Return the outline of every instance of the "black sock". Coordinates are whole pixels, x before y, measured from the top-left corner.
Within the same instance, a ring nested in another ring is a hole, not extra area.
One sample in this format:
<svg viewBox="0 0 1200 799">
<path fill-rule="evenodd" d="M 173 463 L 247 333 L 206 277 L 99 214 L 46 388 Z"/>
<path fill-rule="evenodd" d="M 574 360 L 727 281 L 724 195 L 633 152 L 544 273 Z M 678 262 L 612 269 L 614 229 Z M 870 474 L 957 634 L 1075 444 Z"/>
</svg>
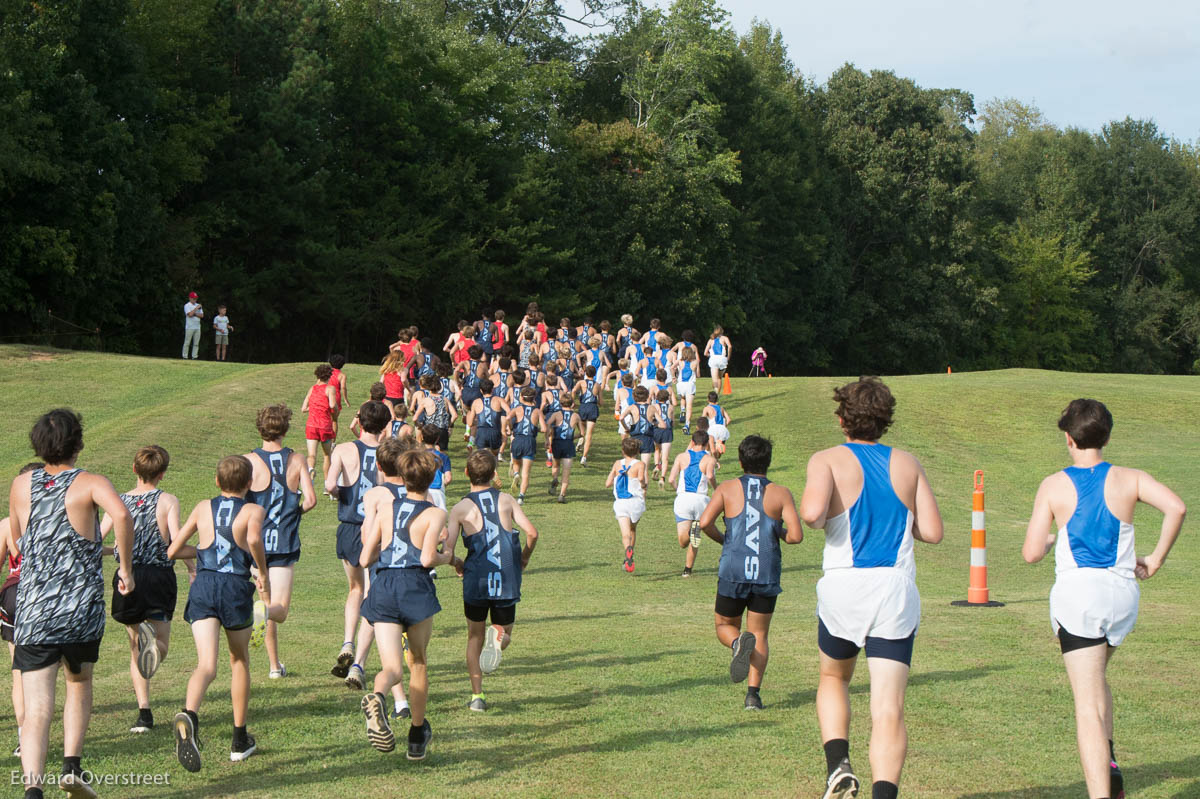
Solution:
<svg viewBox="0 0 1200 799">
<path fill-rule="evenodd" d="M 1114 743 L 1113 739 L 1108 740 L 1110 752 L 1110 759 L 1112 763 L 1116 763 Z"/>
<path fill-rule="evenodd" d="M 153 716 L 150 708 L 139 708 L 138 717 L 138 723 L 144 723 L 149 722 L 149 726 L 153 724 Z"/>
<path fill-rule="evenodd" d="M 756 696 L 759 694 L 760 686 L 749 686 L 748 684 L 747 690 L 747 694 Z"/>
<path fill-rule="evenodd" d="M 875 781 L 872 787 L 872 799 L 897 799 L 898 795 L 898 786 L 894 783 L 883 781 Z"/>
<path fill-rule="evenodd" d="M 65 774 L 70 773 L 78 775 L 78 774 L 82 773 L 81 762 L 81 758 L 78 756 L 64 756 L 63 761 L 62 773 Z"/>
<path fill-rule="evenodd" d="M 827 764 L 827 776 L 832 773 L 843 759 L 848 759 L 849 749 L 849 741 L 846 739 L 833 739 L 823 743 Z"/>
<path fill-rule="evenodd" d="M 25 799 L 44 799 L 43 789 L 35 787 L 27 788 L 24 795 Z"/>
<path fill-rule="evenodd" d="M 247 742 L 247 729 L 245 725 L 241 726 L 233 726 L 233 743 L 235 747 L 245 745 Z"/>
</svg>

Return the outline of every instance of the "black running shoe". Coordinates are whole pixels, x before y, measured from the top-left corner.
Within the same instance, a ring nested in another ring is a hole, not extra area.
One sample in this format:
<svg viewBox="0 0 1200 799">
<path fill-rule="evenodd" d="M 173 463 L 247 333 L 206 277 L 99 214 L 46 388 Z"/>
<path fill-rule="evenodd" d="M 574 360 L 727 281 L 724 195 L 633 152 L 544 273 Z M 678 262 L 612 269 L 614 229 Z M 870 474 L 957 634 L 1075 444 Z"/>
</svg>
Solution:
<svg viewBox="0 0 1200 799">
<path fill-rule="evenodd" d="M 174 716 L 174 731 L 177 759 L 186 770 L 193 773 L 199 772 L 201 768 L 201 761 L 196 726 L 190 715 L 183 711 Z"/>
<path fill-rule="evenodd" d="M 407 705 L 398 709 L 394 709 L 391 718 L 394 720 L 402 720 L 411 718 L 411 708 Z"/>
<path fill-rule="evenodd" d="M 431 726 L 426 718 L 420 728 L 410 727 L 408 742 L 407 759 L 413 761 L 425 760 L 427 753 L 427 748 L 432 737 Z M 414 732 L 416 733 L 415 739 Z"/>
<path fill-rule="evenodd" d="M 130 729 L 130 732 L 139 734 L 147 732 L 154 727 L 153 717 L 149 708 L 144 709 L 139 709 L 139 713 L 137 719 Z"/>
<path fill-rule="evenodd" d="M 687 578 L 692 577 L 692 568 L 688 567 L 685 567 L 680 577 Z"/>
<path fill-rule="evenodd" d="M 256 739 L 251 735 L 247 734 L 244 741 L 239 742 L 235 742 L 231 745 L 230 758 L 231 762 L 240 762 L 245 760 L 256 752 Z"/>
<path fill-rule="evenodd" d="M 365 695 L 361 701 L 361 707 L 366 720 L 367 737 L 372 746 L 380 752 L 392 752 L 395 748 L 395 736 L 387 720 L 384 696 L 376 691 Z"/>
<path fill-rule="evenodd" d="M 859 789 L 859 780 L 853 771 L 850 762 L 844 757 L 827 779 L 827 788 L 821 799 L 852 799 L 857 796 Z"/>
<path fill-rule="evenodd" d="M 763 710 L 763 704 L 760 695 L 757 693 L 753 693 L 748 691 L 745 698 L 744 705 L 744 709 L 749 710 Z"/>
<path fill-rule="evenodd" d="M 730 666 L 730 677 L 732 682 L 739 683 L 746 680 L 748 676 L 751 656 L 756 646 L 756 635 L 747 631 L 743 631 L 731 646 L 732 654 Z"/>
<path fill-rule="evenodd" d="M 1110 795 L 1111 799 L 1124 799 L 1125 795 L 1123 780 L 1123 775 L 1119 767 L 1115 761 L 1110 761 Z"/>
</svg>

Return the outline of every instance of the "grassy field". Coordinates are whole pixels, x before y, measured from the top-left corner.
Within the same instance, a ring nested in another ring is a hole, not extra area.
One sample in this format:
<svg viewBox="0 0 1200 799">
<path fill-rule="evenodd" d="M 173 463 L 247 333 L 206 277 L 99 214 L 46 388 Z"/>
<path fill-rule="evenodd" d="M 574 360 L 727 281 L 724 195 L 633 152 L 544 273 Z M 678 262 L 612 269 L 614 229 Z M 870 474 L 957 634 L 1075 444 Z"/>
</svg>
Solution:
<svg viewBox="0 0 1200 799">
<path fill-rule="evenodd" d="M 194 658 L 193 640 L 181 620 L 173 633 L 172 651 L 151 685 L 158 728 L 140 738 L 126 732 L 135 716 L 124 631 L 111 623 L 96 671 L 96 701 L 83 764 L 97 773 L 168 773 L 170 787 L 109 789 L 110 796 L 597 796 L 820 796 L 825 768 L 813 707 L 817 660 L 814 586 L 820 575 L 821 533 L 809 530 L 803 543 L 787 549 L 761 714 L 742 711 L 743 687 L 728 684 L 728 653 L 717 644 L 711 625 L 718 547 L 706 541 L 692 579 L 683 580 L 669 497 L 651 489 L 633 576 L 622 572 L 620 543 L 603 477 L 618 449 L 612 424 L 605 424 L 591 469 L 576 471 L 569 505 L 550 504 L 547 470 L 537 463 L 526 509 L 543 534 L 525 580 L 514 640 L 499 671 L 485 682 L 491 711 L 469 713 L 459 584 L 445 568 L 437 585 L 441 602 L 430 653 L 432 744 L 427 762 L 415 764 L 368 747 L 357 695 L 328 674 L 340 641 L 345 580 L 334 554 L 335 506 L 324 499 L 304 521 L 293 612 L 280 637 L 289 678 L 268 682 L 265 651 L 255 650 L 250 725 L 260 752 L 242 765 L 228 762 L 228 669 L 223 666 L 202 710 L 205 768 L 190 776 L 175 762 L 168 720 L 179 707 Z M 1149 469 L 1200 509 L 1195 463 L 1200 459 L 1200 378 L 1065 374 L 1013 371 L 889 378 L 899 404 L 890 443 L 913 450 L 926 465 L 948 527 L 943 544 L 917 547 L 923 611 L 907 704 L 910 748 L 901 788 L 904 796 L 1008 799 L 1084 797 L 1067 682 L 1047 620 L 1053 562 L 1028 567 L 1019 556 L 1026 517 L 1040 477 L 1067 464 L 1056 414 L 1074 396 L 1094 396 L 1107 402 L 1117 421 L 1110 453 L 1115 462 Z M 132 486 L 131 457 L 138 446 L 155 442 L 169 449 L 173 464 L 162 487 L 180 496 L 186 510 L 214 493 L 212 472 L 219 457 L 255 446 L 254 410 L 281 399 L 298 408 L 311 379 L 311 365 L 248 365 L 142 359 L 0 347 L 0 393 L 9 404 L 0 434 L 0 474 L 11 474 L 31 457 L 26 431 L 50 406 L 71 405 L 85 417 L 86 445 L 79 465 L 111 476 L 120 491 Z M 1200 794 L 1200 686 L 1195 657 L 1200 638 L 1194 583 L 1200 540 L 1187 528 L 1162 573 L 1144 586 L 1139 626 L 1112 663 L 1118 753 L 1132 797 L 1185 799 Z M 808 455 L 839 440 L 829 397 L 835 378 L 735 380 L 733 441 L 749 433 L 769 434 L 776 444 L 772 477 L 799 494 Z M 966 592 L 973 470 L 986 470 L 991 591 L 1006 607 L 986 610 L 951 608 Z M 865 666 L 853 684 L 852 760 L 867 779 L 868 698 Z M 352 399 L 361 400 L 375 370 L 355 365 L 347 369 Z M 1159 519 L 1139 514 L 1139 552 L 1154 546 Z M 16 742 L 11 713 L 0 713 L 0 751 Z M 52 729 L 50 769 L 56 769 L 62 728 Z M 302 419 L 286 443 L 302 449 Z M 451 454 L 461 475 L 462 443 L 458 437 Z M 738 471 L 731 454 L 722 477 Z M 181 579 L 180 620 L 187 580 Z"/>
</svg>

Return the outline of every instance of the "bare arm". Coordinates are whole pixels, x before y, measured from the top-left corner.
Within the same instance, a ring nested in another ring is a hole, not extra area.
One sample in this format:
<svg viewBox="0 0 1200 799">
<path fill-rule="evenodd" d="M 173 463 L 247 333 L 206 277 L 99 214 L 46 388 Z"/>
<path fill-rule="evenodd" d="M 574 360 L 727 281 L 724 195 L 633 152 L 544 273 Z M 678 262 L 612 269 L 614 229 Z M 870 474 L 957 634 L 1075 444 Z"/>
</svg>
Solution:
<svg viewBox="0 0 1200 799">
<path fill-rule="evenodd" d="M 912 533 L 915 539 L 925 543 L 936 544 L 942 541 L 944 533 L 943 523 L 937 503 L 930 484 L 922 466 L 917 461 L 918 478 L 915 501 L 915 513 Z"/>
<path fill-rule="evenodd" d="M 329 470 L 324 483 L 324 490 L 337 498 L 338 486 L 342 471 L 342 459 L 338 451 L 339 447 L 335 447 L 331 454 Z"/>
<path fill-rule="evenodd" d="M 799 516 L 805 524 L 814 529 L 823 529 L 826 523 L 829 505 L 833 495 L 834 485 L 832 470 L 821 453 L 816 453 L 809 460 L 806 472 L 806 480 L 800 503 Z"/>
<path fill-rule="evenodd" d="M 441 535 L 446 526 L 447 514 L 438 508 L 429 508 L 423 512 L 414 527 L 424 522 L 424 527 L 421 543 L 421 564 L 426 568 L 432 568 L 438 565 L 449 563 L 453 560 L 453 549 L 444 546 L 443 552 L 438 552 L 438 547 L 442 540 Z"/>
<path fill-rule="evenodd" d="M 790 490 L 780 487 L 785 493 L 781 514 L 784 525 L 785 534 L 782 540 L 788 544 L 795 544 L 803 541 L 803 528 L 795 505 L 794 498 Z"/>
<path fill-rule="evenodd" d="M 719 544 L 724 545 L 725 535 L 718 530 L 716 524 L 716 519 L 724 513 L 724 485 L 717 488 L 699 520 L 699 525 L 706 535 Z"/>
<path fill-rule="evenodd" d="M 118 589 L 123 594 L 129 594 L 135 587 L 131 566 L 132 562 L 133 524 L 131 515 L 108 479 L 100 475 L 88 474 L 92 502 L 103 510 L 112 519 L 114 534 L 114 549 L 119 558 L 118 574 L 120 575 Z"/>
<path fill-rule="evenodd" d="M 1142 580 L 1152 577 L 1161 568 L 1179 535 L 1186 515 L 1186 507 L 1182 500 L 1171 490 L 1146 473 L 1140 471 L 1137 476 L 1138 482 L 1138 501 L 1148 504 L 1162 512 L 1164 516 L 1158 541 L 1154 550 L 1148 555 L 1137 559 L 1135 574 Z"/>
<path fill-rule="evenodd" d="M 174 560 L 183 557 L 195 557 L 195 548 L 187 544 L 188 540 L 197 533 L 199 513 L 207 506 L 202 502 L 195 507 L 182 527 L 173 533 L 171 542 L 167 550 L 168 557 Z"/>
<path fill-rule="evenodd" d="M 1023 558 L 1029 563 L 1036 563 L 1044 558 L 1054 545 L 1056 536 L 1052 532 L 1054 519 L 1050 504 L 1051 482 L 1052 478 L 1046 478 L 1041 484 L 1035 497 L 1033 509 L 1027 528 L 1026 536 L 1022 551 Z"/>
<path fill-rule="evenodd" d="M 301 460 L 301 456 L 297 453 L 293 453 L 300 472 L 299 485 L 302 494 L 301 511 L 302 514 L 310 511 L 317 505 L 317 499 L 311 477 Z M 357 414 L 354 419 L 357 420 Z"/>
<path fill-rule="evenodd" d="M 362 548 L 358 565 L 364 568 L 368 568 L 379 558 L 382 536 L 382 525 L 384 516 L 377 514 L 370 525 L 364 524 L 362 528 Z"/>
<path fill-rule="evenodd" d="M 526 534 L 526 542 L 522 552 L 522 569 L 527 567 L 538 540 L 539 534 L 536 528 L 524 513 L 523 508 L 510 501 L 514 524 Z"/>
</svg>

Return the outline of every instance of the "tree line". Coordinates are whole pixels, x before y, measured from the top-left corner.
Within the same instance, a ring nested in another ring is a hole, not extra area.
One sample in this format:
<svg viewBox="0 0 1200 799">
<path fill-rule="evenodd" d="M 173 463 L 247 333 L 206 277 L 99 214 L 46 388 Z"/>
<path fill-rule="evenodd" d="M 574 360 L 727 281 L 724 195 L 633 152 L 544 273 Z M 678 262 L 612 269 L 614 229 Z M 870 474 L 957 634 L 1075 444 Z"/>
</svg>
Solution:
<svg viewBox="0 0 1200 799">
<path fill-rule="evenodd" d="M 157 356 L 177 352 L 185 293 L 196 288 L 213 314 L 218 300 L 229 305 L 236 358 L 309 361 L 337 351 L 366 362 L 377 358 L 400 325 L 415 324 L 435 338 L 486 309 L 518 314 L 531 299 L 556 316 L 661 318 L 668 331 L 722 324 L 743 354 L 762 343 L 777 373 L 887 373 L 1022 366 L 1084 371 L 1200 373 L 1200 153 L 1141 119 L 1115 120 L 1097 132 L 1053 126 L 1036 109 L 1008 99 L 977 105 L 968 91 L 925 88 L 890 71 L 865 72 L 848 64 L 817 86 L 789 59 L 779 31 L 759 21 L 740 37 L 714 0 L 677 0 L 663 10 L 632 0 L 587 0 L 570 6 L 544 0 L 0 0 L 0 340 L 57 341 Z"/>
</svg>

